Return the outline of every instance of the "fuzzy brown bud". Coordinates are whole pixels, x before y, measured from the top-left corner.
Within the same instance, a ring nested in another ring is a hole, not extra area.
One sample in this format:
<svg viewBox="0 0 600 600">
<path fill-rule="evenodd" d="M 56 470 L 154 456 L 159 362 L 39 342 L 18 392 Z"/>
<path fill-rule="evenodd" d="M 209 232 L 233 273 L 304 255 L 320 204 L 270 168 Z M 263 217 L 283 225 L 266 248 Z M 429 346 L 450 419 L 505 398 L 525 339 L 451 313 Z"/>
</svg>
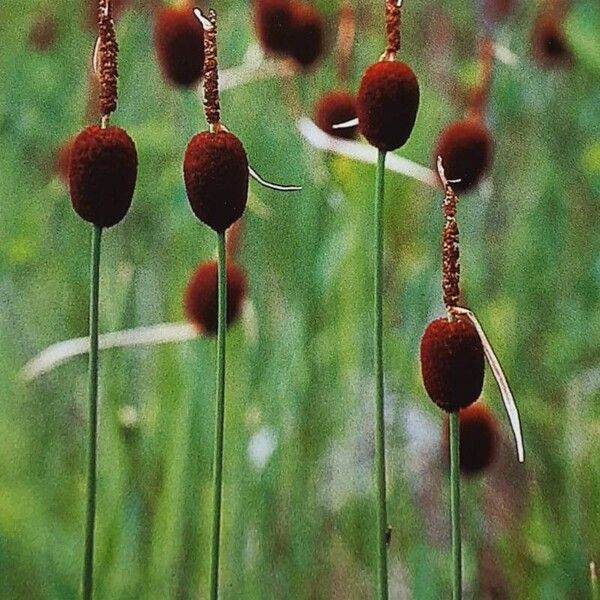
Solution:
<svg viewBox="0 0 600 600">
<path fill-rule="evenodd" d="M 248 182 L 248 163 L 246 153 L 239 139 L 231 133 L 221 130 L 215 133 L 201 132 L 193 137 L 186 148 L 183 165 L 184 177 L 187 194 L 193 212 L 200 220 L 216 231 L 221 233 L 242 216 L 247 202 Z"/>
<path fill-rule="evenodd" d="M 204 35 L 203 28 L 194 15 L 190 6 L 184 4 L 180 6 L 172 6 L 159 9 L 156 13 L 154 28 L 154 40 L 157 57 L 164 78 L 173 85 L 185 88 L 195 86 L 202 77 L 204 68 Z"/>
<path fill-rule="evenodd" d="M 487 173 L 491 165 L 493 153 L 493 142 L 490 134 L 486 127 L 478 119 L 466 119 L 449 124 L 441 133 L 432 158 L 435 165 L 437 158 L 441 156 L 447 180 L 461 180 L 452 183 L 452 187 L 459 192 L 470 190 L 479 183 Z"/>
<path fill-rule="evenodd" d="M 551 14 L 543 14 L 538 17 L 533 28 L 532 39 L 533 56 L 539 66 L 544 69 L 563 68 L 571 66 L 573 60 L 573 56 L 567 42 L 565 37 L 561 20 L 557 15 Z"/>
<path fill-rule="evenodd" d="M 400 62 L 382 61 L 369 66 L 362 78 L 357 97 L 357 110 L 360 130 L 370 144 L 383 151 L 394 150 L 404 145 L 410 136 L 415 122 L 419 104 L 419 87 L 415 74 L 409 66 Z"/>
<path fill-rule="evenodd" d="M 287 54 L 296 61 L 298 65 L 304 68 L 308 68 L 317 62 L 323 53 L 325 24 L 322 16 L 317 9 L 309 5 L 295 1 L 292 5 L 292 20 L 289 35 Z"/>
<path fill-rule="evenodd" d="M 187 285 L 184 296 L 184 309 L 187 319 L 202 333 L 209 335 L 217 334 L 218 318 L 218 268 L 216 260 L 210 260 L 202 263 L 195 269 Z M 240 267 L 229 261 L 226 266 L 227 276 L 227 297 L 226 322 L 228 326 L 235 322 L 239 317 L 246 289 L 246 282 L 244 274 Z"/>
<path fill-rule="evenodd" d="M 110 227 L 121 221 L 131 205 L 137 174 L 137 155 L 134 143 L 123 129 L 112 126 L 104 129 L 96 124 L 81 131 L 74 140 L 71 150 L 69 168 L 69 187 L 73 208 L 81 218 L 100 227 Z"/>
<path fill-rule="evenodd" d="M 266 53 L 281 54 L 286 54 L 289 44 L 289 37 L 291 29 L 292 17 L 292 6 L 290 0 L 256 0 L 254 7 L 254 20 L 256 32 L 261 45 Z"/>
<path fill-rule="evenodd" d="M 357 133 L 357 127 L 339 128 L 334 129 L 332 125 L 344 123 L 356 118 L 356 102 L 353 95 L 344 91 L 332 91 L 323 95 L 317 102 L 315 108 L 315 122 L 319 128 L 330 135 L 346 139 L 352 139 L 356 137 Z"/>
<path fill-rule="evenodd" d="M 484 375 L 484 352 L 480 337 L 471 321 L 466 316 L 458 316 L 451 320 L 440 318 L 433 321 L 428 325 L 422 337 L 420 349 L 421 372 L 425 389 L 433 402 L 446 412 L 453 412 L 470 405 L 478 399 L 482 390 Z"/>
</svg>

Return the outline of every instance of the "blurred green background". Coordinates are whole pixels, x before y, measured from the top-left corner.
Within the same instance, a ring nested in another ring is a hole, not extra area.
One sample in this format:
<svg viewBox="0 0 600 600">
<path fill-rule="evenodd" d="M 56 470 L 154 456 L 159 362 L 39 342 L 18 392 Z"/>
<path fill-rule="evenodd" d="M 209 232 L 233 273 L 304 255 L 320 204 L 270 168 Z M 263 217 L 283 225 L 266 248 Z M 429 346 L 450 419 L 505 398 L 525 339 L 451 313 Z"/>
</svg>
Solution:
<svg viewBox="0 0 600 600">
<path fill-rule="evenodd" d="M 372 226 L 374 167 L 312 149 L 297 133 L 291 97 L 309 114 L 318 95 L 338 85 L 331 48 L 336 28 L 337 1 L 318 2 L 328 21 L 329 52 L 317 69 L 288 79 L 272 78 L 222 92 L 223 120 L 243 141 L 253 166 L 268 179 L 305 186 L 300 194 L 280 195 L 252 184 L 238 260 L 247 272 L 249 293 L 244 319 L 229 331 L 222 583 L 223 599 L 369 599 L 374 593 L 373 385 L 371 364 Z M 517 65 L 496 64 L 488 116 L 497 151 L 490 179 L 459 202 L 463 290 L 500 357 L 520 407 L 526 443 L 526 464 L 519 467 L 496 385 L 488 372 L 483 396 L 502 424 L 503 445 L 495 466 L 481 478 L 463 482 L 466 598 L 581 599 L 589 596 L 588 562 L 600 559 L 600 200 L 600 9 L 596 0 L 580 0 L 568 8 L 564 27 L 575 58 L 571 69 L 543 71 L 531 60 L 530 31 L 542 3 L 522 3 L 497 29 L 497 40 L 520 57 Z M 55 168 L 56 149 L 87 122 L 88 82 L 94 33 L 86 24 L 85 1 L 2 0 L 0 14 L 0 598 L 65 599 L 77 597 L 83 536 L 87 360 L 81 356 L 26 385 L 18 374 L 26 362 L 50 343 L 87 334 L 90 228 L 76 217 Z M 202 337 L 182 344 L 102 352 L 96 586 L 98 599 L 204 598 L 207 590 L 214 393 L 214 342 Z M 426 397 L 419 375 L 418 344 L 428 320 L 442 314 L 440 283 L 441 195 L 410 178 L 387 174 L 384 314 L 389 495 L 391 598 L 433 599 L 449 597 L 450 567 L 446 464 L 440 448 L 442 416 Z M 182 320 L 182 291 L 194 266 L 214 253 L 214 235 L 192 217 L 184 192 L 180 162 L 189 137 L 206 126 L 197 95 L 168 87 L 160 76 L 152 45 L 151 3 L 141 3 L 119 17 L 120 98 L 113 122 L 127 129 L 138 147 L 139 173 L 133 207 L 126 219 L 103 236 L 100 332 Z M 426 166 L 439 130 L 465 110 L 448 91 L 475 82 L 479 19 L 471 0 L 406 0 L 401 57 L 412 65 L 421 82 L 421 105 L 413 135 L 401 154 Z M 249 4 L 232 0 L 215 3 L 220 16 L 220 67 L 239 65 L 254 37 Z M 356 89 L 362 70 L 383 51 L 382 1 L 355 3 L 357 30 L 350 89 Z M 34 22 L 54 18 L 56 40 L 45 52 L 33 49 L 29 35 Z"/>
</svg>

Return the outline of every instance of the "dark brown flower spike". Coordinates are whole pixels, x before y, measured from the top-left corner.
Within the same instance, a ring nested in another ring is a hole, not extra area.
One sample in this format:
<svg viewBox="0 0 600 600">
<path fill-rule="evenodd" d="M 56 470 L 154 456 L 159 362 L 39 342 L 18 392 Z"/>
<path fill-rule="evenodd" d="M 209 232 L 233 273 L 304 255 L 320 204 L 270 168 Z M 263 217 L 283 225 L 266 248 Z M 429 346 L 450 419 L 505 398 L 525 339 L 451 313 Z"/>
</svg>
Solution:
<svg viewBox="0 0 600 600">
<path fill-rule="evenodd" d="M 497 454 L 499 438 L 499 429 L 497 421 L 492 412 L 480 400 L 467 408 L 459 411 L 459 432 L 460 442 L 459 446 L 460 468 L 462 475 L 467 477 L 477 475 L 489 468 L 493 463 Z M 444 423 L 444 456 L 448 457 L 449 435 L 448 418 Z"/>
<path fill-rule="evenodd" d="M 334 127 L 334 125 L 347 122 L 356 119 L 356 101 L 353 95 L 345 91 L 335 90 L 325 94 L 319 98 L 315 106 L 315 112 L 314 119 L 317 126 L 322 130 L 330 135 L 346 139 L 351 139 L 355 138 L 358 132 L 356 127 L 342 128 Z"/>
<path fill-rule="evenodd" d="M 204 108 L 207 121 L 211 131 L 218 131 L 220 127 L 220 106 L 218 84 L 217 44 L 216 40 L 217 30 L 216 14 L 214 10 L 210 10 L 206 18 L 197 7 L 193 12 L 204 28 Z"/>
<path fill-rule="evenodd" d="M 289 44 L 289 33 L 291 29 L 292 17 L 292 8 L 290 0 L 257 0 L 254 5 L 254 19 L 256 32 L 262 47 L 266 53 L 277 54 L 286 54 Z"/>
<path fill-rule="evenodd" d="M 438 157 L 438 169 L 445 193 L 442 207 L 445 219 L 442 241 L 442 278 L 443 300 L 446 308 L 458 306 L 460 294 L 459 285 L 460 270 L 459 231 L 456 216 L 457 197 L 450 183 L 445 176 L 441 157 Z"/>
<path fill-rule="evenodd" d="M 325 25 L 324 20 L 320 12 L 312 6 L 295 0 L 292 4 L 291 23 L 287 53 L 301 68 L 307 69 L 316 63 L 323 54 Z"/>
<path fill-rule="evenodd" d="M 115 33 L 112 4 L 112 0 L 98 0 L 98 22 L 99 30 L 97 51 L 98 57 L 98 73 L 100 84 L 100 103 L 101 114 L 104 120 L 116 110 L 117 100 L 117 87 L 118 71 L 117 64 L 118 46 Z"/>
<path fill-rule="evenodd" d="M 172 84 L 184 88 L 195 86 L 202 77 L 204 68 L 204 28 L 199 24 L 187 2 L 177 6 L 170 6 L 157 9 L 154 27 L 154 39 L 157 56 L 162 73 L 166 80 Z"/>
<path fill-rule="evenodd" d="M 573 56 L 565 36 L 561 19 L 559 15 L 549 13 L 539 15 L 534 25 L 532 36 L 532 46 L 533 56 L 539 67 L 546 69 L 569 68 L 572 64 L 573 60 Z"/>
<path fill-rule="evenodd" d="M 200 332 L 211 336 L 216 335 L 218 311 L 217 296 L 218 288 L 217 284 L 218 268 L 215 259 L 200 263 L 193 273 L 187 285 L 184 296 L 184 310 L 187 318 Z M 234 323 L 240 316 L 246 291 L 246 278 L 241 268 L 229 260 L 227 266 L 227 299 L 226 320 L 228 326 Z"/>
</svg>

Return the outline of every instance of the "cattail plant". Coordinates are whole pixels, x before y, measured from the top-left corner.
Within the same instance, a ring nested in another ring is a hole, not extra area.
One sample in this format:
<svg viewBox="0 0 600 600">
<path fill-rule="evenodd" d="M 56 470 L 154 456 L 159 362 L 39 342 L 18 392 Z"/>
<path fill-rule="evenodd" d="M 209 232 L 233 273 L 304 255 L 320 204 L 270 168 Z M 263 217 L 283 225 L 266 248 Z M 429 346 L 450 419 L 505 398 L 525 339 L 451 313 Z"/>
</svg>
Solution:
<svg viewBox="0 0 600 600">
<path fill-rule="evenodd" d="M 441 156 L 446 175 L 453 183 L 454 189 L 459 192 L 467 191 L 475 187 L 480 182 L 490 169 L 493 156 L 493 139 L 484 122 L 492 75 L 494 56 L 494 49 L 493 42 L 489 37 L 485 37 L 480 44 L 480 73 L 477 85 L 471 92 L 470 105 L 465 118 L 452 123 L 441 132 L 433 153 L 433 163 L 437 163 L 437 157 Z"/>
<path fill-rule="evenodd" d="M 216 260 L 209 260 L 199 264 L 188 281 L 184 296 L 184 311 L 189 322 L 193 324 L 200 333 L 212 336 L 217 334 L 218 328 L 218 265 Z M 227 288 L 226 293 L 226 326 L 232 325 L 239 318 L 246 292 L 246 278 L 241 268 L 230 260 L 227 260 L 226 269 Z"/>
<path fill-rule="evenodd" d="M 397 0 L 385 0 L 385 18 L 387 41 L 385 50 L 378 61 L 367 68 L 362 77 L 356 100 L 357 118 L 335 125 L 333 129 L 343 129 L 358 125 L 360 133 L 378 150 L 374 211 L 374 357 L 375 385 L 375 412 L 376 416 L 375 431 L 375 477 L 377 493 L 377 579 L 378 599 L 388 599 L 388 589 L 387 545 L 389 537 L 389 526 L 387 520 L 385 449 L 383 342 L 382 298 L 383 260 L 383 210 L 385 165 L 386 153 L 402 147 L 409 138 L 415 123 L 420 97 L 418 81 L 409 65 L 395 60 L 400 48 L 400 27 L 401 5 Z"/>
<path fill-rule="evenodd" d="M 446 179 L 441 156 L 438 160 L 439 177 L 446 194 L 442 205 L 445 220 L 442 239 L 442 283 L 443 299 L 447 312 L 446 317 L 436 319 L 427 326 L 421 340 L 420 351 L 421 374 L 426 392 L 434 403 L 449 415 L 450 486 L 453 560 L 453 600 L 462 598 L 462 568 L 460 522 L 460 487 L 459 474 L 460 464 L 459 411 L 467 409 L 480 397 L 484 379 L 485 357 L 487 359 L 498 383 L 516 440 L 519 461 L 523 461 L 524 455 L 519 416 L 508 384 L 498 361 L 478 321 L 472 312 L 459 306 L 460 289 L 459 284 L 460 267 L 459 262 L 459 231 L 456 218 L 457 198 L 451 183 Z"/>
<path fill-rule="evenodd" d="M 325 23 L 322 14 L 314 7 L 298 0 L 256 0 L 254 7 L 254 17 L 255 27 L 258 39 L 265 53 L 278 56 L 289 58 L 301 69 L 306 69 L 314 65 L 323 54 Z"/>
<path fill-rule="evenodd" d="M 159 65 L 164 78 L 172 85 L 184 88 L 194 87 L 200 80 L 203 74 L 204 62 L 204 53 L 203 28 L 194 16 L 189 2 L 185 1 L 181 4 L 158 9 L 155 15 L 154 32 L 154 43 Z"/>
<path fill-rule="evenodd" d="M 461 474 L 466 477 L 478 475 L 488 469 L 493 463 L 497 455 L 499 440 L 498 424 L 494 415 L 484 403 L 480 400 L 468 407 L 459 411 L 459 465 Z M 445 455 L 449 456 L 449 417 L 444 420 L 444 445 Z"/>
<path fill-rule="evenodd" d="M 217 25 L 216 14 L 212 9 L 206 18 L 199 9 L 194 9 L 194 13 L 204 28 L 204 108 L 209 130 L 196 134 L 187 145 L 183 162 L 183 173 L 187 195 L 192 210 L 198 219 L 215 231 L 217 239 L 217 311 L 216 324 L 217 346 L 216 383 L 216 420 L 213 471 L 213 512 L 211 541 L 210 598 L 214 600 L 218 599 L 224 435 L 225 409 L 225 337 L 228 314 L 228 275 L 230 271 L 226 265 L 226 246 L 225 233 L 243 214 L 247 201 L 249 174 L 268 187 L 284 191 L 298 191 L 298 186 L 279 186 L 263 181 L 249 166 L 245 150 L 240 140 L 228 130 L 221 121 L 218 81 L 217 46 Z M 194 319 L 199 316 L 198 325 L 210 330 L 210 306 L 205 306 L 203 315 L 187 313 Z M 233 271 L 233 297 L 243 295 L 243 283 Z M 188 299 L 198 281 L 188 289 Z M 208 281 L 205 272 L 203 286 Z"/>
<path fill-rule="evenodd" d="M 79 133 L 72 144 L 69 162 L 69 187 L 73 208 L 80 217 L 93 225 L 91 260 L 89 355 L 89 433 L 87 487 L 87 508 L 85 532 L 85 544 L 82 577 L 82 599 L 87 600 L 93 597 L 94 543 L 96 504 L 98 404 L 98 322 L 100 249 L 102 229 L 116 224 L 122 220 L 131 205 L 137 174 L 137 155 L 134 143 L 123 129 L 109 125 L 109 119 L 117 104 L 117 45 L 113 21 L 112 4 L 111 0 L 98 0 L 98 39 L 95 50 L 95 63 L 100 84 L 101 124 L 89 126 Z"/>
</svg>

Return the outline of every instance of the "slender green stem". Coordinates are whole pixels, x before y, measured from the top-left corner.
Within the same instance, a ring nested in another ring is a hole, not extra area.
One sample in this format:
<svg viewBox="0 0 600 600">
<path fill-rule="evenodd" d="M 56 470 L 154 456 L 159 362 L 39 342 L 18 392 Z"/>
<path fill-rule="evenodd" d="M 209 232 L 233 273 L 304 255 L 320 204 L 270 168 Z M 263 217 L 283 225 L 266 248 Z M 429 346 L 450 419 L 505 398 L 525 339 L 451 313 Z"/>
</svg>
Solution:
<svg viewBox="0 0 600 600">
<path fill-rule="evenodd" d="M 218 262 L 218 321 L 217 340 L 216 417 L 214 447 L 213 474 L 213 514 L 211 548 L 210 599 L 217 600 L 218 596 L 219 572 L 219 560 L 221 520 L 222 486 L 224 431 L 225 401 L 225 350 L 227 291 L 225 251 L 225 233 L 217 233 Z"/>
<path fill-rule="evenodd" d="M 91 253 L 89 327 L 90 350 L 89 355 L 89 429 L 88 452 L 87 491 L 87 506 L 85 530 L 85 543 L 81 587 L 83 600 L 90 600 L 93 596 L 94 542 L 95 526 L 97 466 L 97 435 L 98 413 L 97 399 L 98 395 L 98 318 L 99 296 L 99 279 L 101 240 L 102 227 L 94 226 L 92 237 Z"/>
<path fill-rule="evenodd" d="M 460 476 L 459 453 L 459 413 L 456 411 L 449 414 L 450 462 L 450 485 L 451 507 L 452 541 L 453 567 L 453 600 L 460 600 L 462 597 L 462 565 L 461 542 L 460 509 Z"/>
<path fill-rule="evenodd" d="M 374 214 L 374 244 L 375 248 L 374 267 L 374 355 L 376 416 L 375 433 L 376 486 L 377 492 L 377 542 L 378 546 L 377 565 L 377 573 L 378 595 L 379 600 L 387 600 L 388 595 L 387 538 L 388 530 L 386 496 L 385 435 L 384 408 L 383 332 L 382 323 L 383 253 L 383 220 L 385 152 L 379 151 L 376 175 L 376 188 Z"/>
<path fill-rule="evenodd" d="M 590 576 L 591 592 L 591 596 L 592 600 L 600 600 L 600 590 L 596 568 L 596 564 L 592 561 L 590 564 Z"/>
</svg>

